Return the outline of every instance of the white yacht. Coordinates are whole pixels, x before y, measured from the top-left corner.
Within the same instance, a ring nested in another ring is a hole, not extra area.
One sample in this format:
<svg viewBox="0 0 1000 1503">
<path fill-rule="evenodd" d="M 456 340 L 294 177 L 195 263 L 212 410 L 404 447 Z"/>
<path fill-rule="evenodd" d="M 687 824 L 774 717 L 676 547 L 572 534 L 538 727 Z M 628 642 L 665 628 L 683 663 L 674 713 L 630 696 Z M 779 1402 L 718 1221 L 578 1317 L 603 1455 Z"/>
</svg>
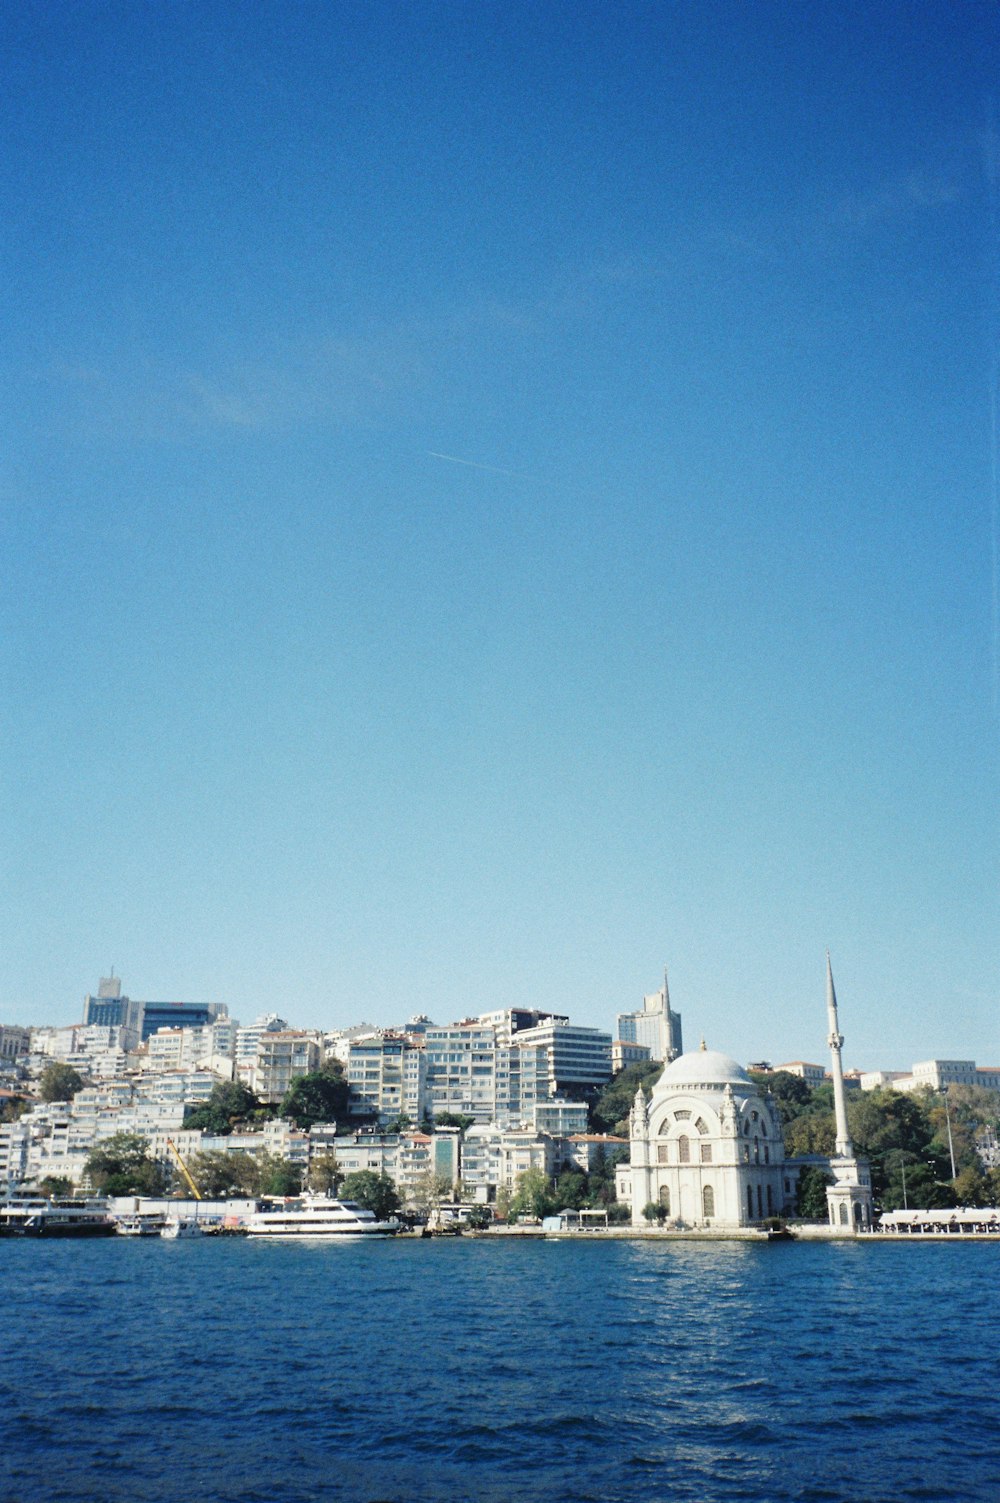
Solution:
<svg viewBox="0 0 1000 1503">
<path fill-rule="evenodd" d="M 185 1239 L 204 1236 L 204 1228 L 195 1216 L 168 1216 L 162 1226 L 160 1234 L 164 1239 Z"/>
<path fill-rule="evenodd" d="M 393 1235 L 400 1229 L 397 1221 L 379 1221 L 373 1213 L 352 1201 L 343 1201 L 320 1196 L 303 1196 L 287 1202 L 278 1208 L 257 1211 L 246 1222 L 246 1231 L 249 1236 L 298 1237 L 327 1240 L 331 1239 L 344 1240 L 363 1237 L 384 1237 Z"/>
</svg>

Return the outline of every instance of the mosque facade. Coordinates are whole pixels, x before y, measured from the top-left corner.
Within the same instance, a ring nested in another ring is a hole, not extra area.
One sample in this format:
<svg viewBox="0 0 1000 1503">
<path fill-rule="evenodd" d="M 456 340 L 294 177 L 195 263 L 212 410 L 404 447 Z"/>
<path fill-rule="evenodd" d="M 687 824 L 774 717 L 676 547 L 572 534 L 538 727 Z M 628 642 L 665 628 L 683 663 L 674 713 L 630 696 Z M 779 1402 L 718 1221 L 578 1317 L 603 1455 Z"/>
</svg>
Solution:
<svg viewBox="0 0 1000 1503">
<path fill-rule="evenodd" d="M 734 1059 L 703 1046 L 668 1063 L 649 1096 L 639 1089 L 630 1114 L 630 1163 L 623 1171 L 634 1225 L 646 1224 L 646 1206 L 661 1208 L 666 1222 L 686 1226 L 727 1227 L 752 1225 L 774 1215 L 794 1213 L 794 1180 L 786 1178 L 784 1146 L 776 1108 Z"/>
<path fill-rule="evenodd" d="M 649 1096 L 639 1087 L 629 1118 L 630 1162 L 618 1166 L 618 1197 L 630 1203 L 632 1224 L 643 1226 L 652 1206 L 667 1225 L 724 1229 L 757 1225 L 771 1216 L 795 1216 L 798 1163 L 786 1160 L 780 1119 L 773 1098 L 731 1057 L 704 1046 L 668 1062 Z M 831 1228 L 847 1235 L 870 1227 L 873 1211 L 868 1165 L 855 1156 L 848 1131 L 836 1000 L 828 955 L 827 960 L 827 1004 L 836 1122 L 836 1152 L 829 1162 L 833 1180 L 827 1192 Z"/>
</svg>

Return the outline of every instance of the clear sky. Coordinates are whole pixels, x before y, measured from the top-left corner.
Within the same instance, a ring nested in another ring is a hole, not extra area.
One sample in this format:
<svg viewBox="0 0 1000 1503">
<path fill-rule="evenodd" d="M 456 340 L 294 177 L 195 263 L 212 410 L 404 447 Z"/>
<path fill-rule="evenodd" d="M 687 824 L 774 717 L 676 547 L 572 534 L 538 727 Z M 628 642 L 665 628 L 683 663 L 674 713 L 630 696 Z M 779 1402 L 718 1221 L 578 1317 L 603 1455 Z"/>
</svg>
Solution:
<svg viewBox="0 0 1000 1503">
<path fill-rule="evenodd" d="M 849 1065 L 890 1066 L 941 1054 L 1000 1064 L 1000 730 L 993 399 L 1000 334 L 996 100 L 1000 15 L 994 4 L 282 3 L 47 3 L 4 6 L 2 202 L 2 1021 L 71 1021 L 113 963 L 132 996 L 224 1001 L 242 1019 L 271 1008 L 306 1026 L 456 1017 L 491 1006 L 541 1005 L 601 1027 L 657 986 L 665 962 L 687 1035 L 744 1058 L 824 1058 L 824 950 L 832 950 Z"/>
</svg>

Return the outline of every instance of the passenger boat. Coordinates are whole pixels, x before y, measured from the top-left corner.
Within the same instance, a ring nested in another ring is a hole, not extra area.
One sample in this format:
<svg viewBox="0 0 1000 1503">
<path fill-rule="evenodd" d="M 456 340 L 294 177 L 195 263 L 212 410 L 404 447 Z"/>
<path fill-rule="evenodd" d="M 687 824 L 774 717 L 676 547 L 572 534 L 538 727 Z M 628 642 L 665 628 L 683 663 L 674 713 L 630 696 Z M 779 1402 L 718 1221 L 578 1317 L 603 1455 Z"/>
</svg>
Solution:
<svg viewBox="0 0 1000 1503">
<path fill-rule="evenodd" d="M 131 1215 L 123 1215 L 116 1218 L 116 1231 L 118 1236 L 145 1237 L 156 1237 L 162 1234 L 165 1223 L 165 1217 L 161 1214 L 146 1214 L 139 1213 Z"/>
<path fill-rule="evenodd" d="M 52 1238 L 110 1236 L 115 1234 L 117 1224 L 108 1213 L 107 1202 L 101 1199 L 79 1200 L 68 1198 L 42 1199 L 44 1198 L 11 1200 L 0 1204 L 0 1237 L 19 1236 Z"/>
<path fill-rule="evenodd" d="M 251 1215 L 246 1224 L 247 1235 L 254 1237 L 302 1237 L 320 1240 L 346 1240 L 354 1238 L 392 1236 L 400 1229 L 397 1221 L 379 1221 L 373 1213 L 352 1201 L 342 1201 L 320 1196 L 304 1196 L 284 1203 L 280 1208 L 261 1209 Z"/>
</svg>

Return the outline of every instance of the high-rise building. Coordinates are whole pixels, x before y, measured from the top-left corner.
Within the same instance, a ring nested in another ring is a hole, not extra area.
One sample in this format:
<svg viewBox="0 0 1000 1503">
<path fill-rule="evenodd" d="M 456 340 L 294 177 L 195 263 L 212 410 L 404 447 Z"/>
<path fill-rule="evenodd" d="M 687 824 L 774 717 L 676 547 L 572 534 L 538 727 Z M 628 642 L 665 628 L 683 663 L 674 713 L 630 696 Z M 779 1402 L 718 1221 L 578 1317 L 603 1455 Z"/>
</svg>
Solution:
<svg viewBox="0 0 1000 1503">
<path fill-rule="evenodd" d="M 681 1016 L 671 1008 L 667 973 L 665 969 L 663 987 L 655 993 L 644 996 L 642 1010 L 617 1015 L 617 1039 L 623 1042 L 648 1047 L 651 1060 L 667 1062 L 679 1056 L 683 1051 Z"/>
</svg>

